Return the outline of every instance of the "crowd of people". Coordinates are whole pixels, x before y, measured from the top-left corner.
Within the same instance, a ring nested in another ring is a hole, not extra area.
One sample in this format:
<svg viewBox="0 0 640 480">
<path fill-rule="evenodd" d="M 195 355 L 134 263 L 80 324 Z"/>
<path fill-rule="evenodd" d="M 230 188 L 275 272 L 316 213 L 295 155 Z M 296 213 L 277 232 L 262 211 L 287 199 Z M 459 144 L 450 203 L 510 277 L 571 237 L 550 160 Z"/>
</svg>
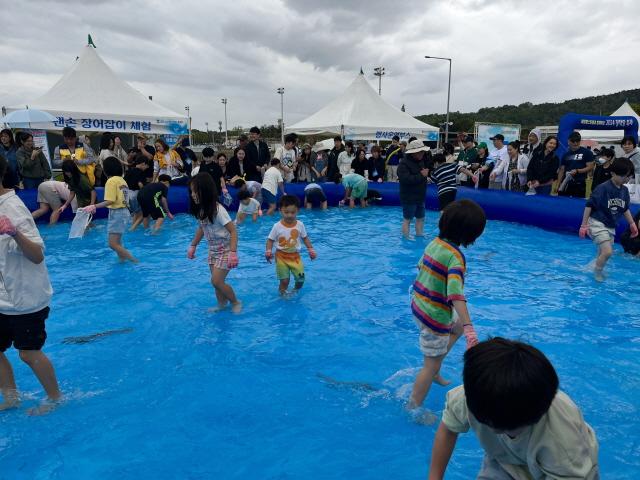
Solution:
<svg viewBox="0 0 640 480">
<path fill-rule="evenodd" d="M 436 183 L 441 211 L 438 236 L 427 245 L 421 257 L 412 293 L 411 312 L 419 331 L 419 344 L 423 359 L 407 406 L 422 422 L 433 419 L 421 408 L 433 383 L 449 385 L 439 372 L 446 356 L 460 336 L 466 338 L 462 385 L 448 392 L 447 401 L 432 449 L 431 478 L 442 478 L 459 434 L 473 428 L 486 452 L 480 478 L 599 478 L 596 435 L 568 396 L 561 392 L 554 368 L 544 354 L 530 345 L 500 338 L 479 342 L 464 295 L 467 262 L 461 248 L 471 246 L 483 233 L 487 221 L 483 209 L 471 200 L 456 200 L 457 185 L 549 195 L 555 181 L 560 195 L 585 198 L 587 176 L 592 173 L 594 186 L 584 212 L 580 235 L 589 235 L 597 246 L 596 275 L 601 275 L 611 252 L 617 222 L 622 216 L 629 222 L 628 242 L 638 242 L 638 220 L 629 213 L 629 193 L 624 184 L 634 177 L 640 158 L 635 140 L 626 136 L 621 144 L 626 156 L 618 159 L 608 148 L 600 152 L 598 165 L 575 131 L 568 139 L 570 148 L 561 159 L 555 154 L 559 140 L 552 136 L 541 141 L 540 132 L 532 131 L 526 144 L 504 142 L 502 134 L 493 136 L 494 153 L 483 143 L 476 145 L 470 137 L 463 138 L 464 148 L 456 158 L 452 144 L 435 153 L 414 137 L 405 144 L 396 137 L 386 150 L 335 138 L 333 150 L 315 153 L 307 143 L 299 149 L 297 136 L 290 134 L 272 156 L 257 127 L 241 140 L 229 160 L 225 154 L 205 147 L 200 161 L 183 140 L 172 146 L 157 138 L 151 147 L 146 136 L 138 136 L 136 146 L 125 152 L 117 136 L 103 135 L 99 155 L 69 127 L 63 131 L 64 143 L 54 149 L 54 166 L 61 167 L 65 182 L 50 181 L 51 171 L 28 135 L 22 135 L 13 160 L 6 150 L 15 145 L 10 131 L 0 133 L 5 155 L 0 156 L 0 268 L 0 352 L 13 345 L 35 373 L 52 403 L 62 398 L 53 366 L 41 350 L 46 340 L 45 324 L 52 292 L 44 260 L 44 243 L 33 220 L 51 211 L 51 223 L 70 205 L 90 215 L 100 208 L 108 209 L 107 233 L 109 246 L 122 261 L 138 261 L 123 245 L 123 234 L 141 223 L 157 231 L 171 214 L 167 193 L 171 185 L 189 185 L 190 213 L 198 223 L 186 255 L 194 260 L 201 240 L 206 239 L 211 282 L 217 302 L 214 311 L 242 312 L 242 303 L 226 277 L 238 264 L 238 225 L 247 220 L 257 221 L 265 204 L 267 215 L 281 213 L 266 239 L 264 258 L 274 262 L 280 295 L 288 296 L 300 290 L 306 282 L 301 250 L 305 246 L 312 261 L 318 257 L 305 226 L 297 217 L 301 204 L 297 196 L 286 193 L 286 183 L 305 182 L 303 207 L 328 207 L 322 183 L 328 180 L 344 185 L 343 204 L 367 206 L 371 182 L 398 181 L 403 214 L 402 234 L 409 238 L 411 220 L 415 219 L 415 236 L 424 236 L 425 198 L 428 183 Z M 20 402 L 11 365 L 4 353 L 0 353 L 0 388 L 4 399 L 0 409 L 13 408 Z M 39 209 L 29 213 L 13 188 L 38 188 Z M 238 189 L 239 208 L 234 222 L 227 209 L 230 204 L 229 185 Z M 95 187 L 104 184 L 104 198 L 98 202 Z"/>
</svg>

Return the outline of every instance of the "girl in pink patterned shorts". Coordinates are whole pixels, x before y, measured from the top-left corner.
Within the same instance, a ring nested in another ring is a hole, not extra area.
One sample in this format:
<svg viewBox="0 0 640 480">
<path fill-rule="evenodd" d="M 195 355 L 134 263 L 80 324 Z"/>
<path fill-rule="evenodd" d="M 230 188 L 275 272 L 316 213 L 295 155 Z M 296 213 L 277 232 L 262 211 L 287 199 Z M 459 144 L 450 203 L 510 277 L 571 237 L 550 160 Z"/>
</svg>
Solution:
<svg viewBox="0 0 640 480">
<path fill-rule="evenodd" d="M 226 283 L 226 278 L 230 270 L 238 266 L 237 247 L 238 240 L 236 228 L 225 208 L 217 202 L 218 192 L 211 176 L 207 173 L 200 173 L 191 179 L 190 188 L 190 213 L 198 220 L 199 225 L 187 253 L 189 259 L 194 259 L 197 246 L 204 236 L 209 244 L 208 262 L 211 272 L 211 282 L 214 287 L 218 305 L 211 310 L 215 312 L 225 309 L 230 302 L 233 313 L 240 313 L 243 304 L 238 300 L 232 287 Z"/>
</svg>

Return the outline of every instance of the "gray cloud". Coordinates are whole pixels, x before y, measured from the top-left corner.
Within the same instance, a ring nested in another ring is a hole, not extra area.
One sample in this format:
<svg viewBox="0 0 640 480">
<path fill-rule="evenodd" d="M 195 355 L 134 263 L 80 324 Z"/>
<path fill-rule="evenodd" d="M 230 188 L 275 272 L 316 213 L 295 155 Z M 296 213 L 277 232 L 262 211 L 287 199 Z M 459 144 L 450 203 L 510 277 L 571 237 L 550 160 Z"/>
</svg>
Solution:
<svg viewBox="0 0 640 480">
<path fill-rule="evenodd" d="M 635 88 L 638 69 L 628 53 L 640 35 L 634 21 L 640 13 L 640 3 L 628 0 L 616 4 L 617 15 L 596 0 L 523 2 L 512 0 L 449 0 L 390 2 L 383 0 L 290 0 L 238 1 L 234 2 L 185 0 L 180 3 L 142 1 L 132 4 L 123 0 L 86 2 L 80 0 L 62 1 L 30 0 L 12 12 L 11 21 L 4 22 L 0 52 L 4 69 L 0 82 L 0 105 L 24 104 L 45 92 L 69 68 L 91 32 L 100 54 L 117 74 L 154 100 L 180 113 L 190 104 L 195 127 L 202 128 L 207 120 L 211 127 L 223 118 L 222 96 L 228 98 L 229 125 L 275 123 L 281 112 L 276 87 L 285 86 L 285 121 L 290 124 L 316 111 L 348 87 L 362 65 L 373 88 L 378 88 L 372 67 L 384 64 L 383 97 L 397 107 L 404 103 L 413 115 L 445 111 L 448 71 L 446 62 L 424 59 L 424 54 L 453 57 L 451 109 L 465 111 L 509 103 L 553 101 Z"/>
</svg>

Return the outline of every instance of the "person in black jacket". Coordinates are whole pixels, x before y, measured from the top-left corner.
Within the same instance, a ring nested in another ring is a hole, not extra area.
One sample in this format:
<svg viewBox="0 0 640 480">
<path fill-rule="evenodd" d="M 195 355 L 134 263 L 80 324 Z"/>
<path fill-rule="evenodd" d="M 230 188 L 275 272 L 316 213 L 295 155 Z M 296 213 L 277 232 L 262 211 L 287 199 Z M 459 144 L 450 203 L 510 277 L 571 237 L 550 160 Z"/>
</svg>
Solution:
<svg viewBox="0 0 640 480">
<path fill-rule="evenodd" d="M 247 158 L 260 169 L 262 174 L 264 173 L 265 167 L 268 168 L 270 164 L 271 154 L 268 145 L 260 139 L 261 131 L 256 125 L 249 130 L 249 141 L 245 148 Z"/>
<path fill-rule="evenodd" d="M 336 136 L 334 139 L 334 148 L 329 152 L 327 166 L 326 178 L 330 181 L 334 181 L 339 172 L 337 161 L 339 154 L 344 150 L 344 146 L 342 140 L 340 136 Z"/>
<path fill-rule="evenodd" d="M 553 182 L 557 179 L 560 160 L 555 153 L 558 145 L 557 137 L 549 136 L 544 141 L 541 148 L 535 149 L 532 157 L 527 168 L 527 185 L 530 189 L 534 189 L 537 194 L 550 195 Z"/>
<path fill-rule="evenodd" d="M 351 169 L 356 173 L 363 176 L 367 179 L 372 171 L 372 168 L 370 160 L 366 158 L 366 151 L 359 149 L 356 154 L 356 158 L 352 161 L 351 165 Z"/>
<path fill-rule="evenodd" d="M 594 170 L 592 184 L 592 191 L 599 185 L 612 178 L 611 165 L 615 157 L 615 152 L 606 148 L 602 148 L 598 157 L 596 160 L 596 166 Z"/>
<path fill-rule="evenodd" d="M 405 238 L 410 238 L 409 232 L 411 220 L 415 217 L 415 228 L 416 236 L 424 236 L 425 198 L 429 174 L 429 170 L 426 166 L 425 161 L 425 154 L 429 149 L 419 140 L 413 140 L 408 144 L 405 157 L 400 162 L 397 172 L 400 190 L 399 191 L 400 200 L 403 210 L 403 214 L 402 233 Z"/>
<path fill-rule="evenodd" d="M 369 174 L 369 178 L 371 181 L 380 183 L 384 181 L 386 172 L 385 163 L 385 158 L 381 154 L 381 149 L 378 145 L 374 145 L 371 149 L 371 153 L 372 155 L 370 159 L 372 169 L 370 170 Z"/>
<path fill-rule="evenodd" d="M 237 147 L 234 156 L 229 161 L 227 170 L 230 177 L 238 176 L 242 178 L 246 181 L 255 181 L 261 183 L 262 177 L 258 168 L 246 155 L 246 151 L 244 147 Z"/>
</svg>

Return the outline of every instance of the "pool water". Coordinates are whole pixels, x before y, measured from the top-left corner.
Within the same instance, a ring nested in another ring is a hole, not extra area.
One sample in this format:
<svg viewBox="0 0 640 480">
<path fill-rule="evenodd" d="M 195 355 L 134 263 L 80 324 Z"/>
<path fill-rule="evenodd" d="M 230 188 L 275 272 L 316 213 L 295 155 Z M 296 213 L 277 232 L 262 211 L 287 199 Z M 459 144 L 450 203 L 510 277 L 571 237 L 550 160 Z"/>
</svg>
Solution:
<svg viewBox="0 0 640 480">
<path fill-rule="evenodd" d="M 436 234 L 436 213 L 427 212 L 427 240 L 409 241 L 399 239 L 400 208 L 336 209 L 301 213 L 319 257 L 314 263 L 305 256 L 307 283 L 299 296 L 287 300 L 278 297 L 274 268 L 263 259 L 265 240 L 275 218 L 240 226 L 239 266 L 228 279 L 245 305 L 242 315 L 206 313 L 214 303 L 204 244 L 192 262 L 184 255 L 196 225 L 191 217 L 179 214 L 157 237 L 140 232 L 125 235 L 125 244 L 141 261 L 139 265 L 120 264 L 106 245 L 106 221 L 102 221 L 81 240 L 67 240 L 69 224 L 41 228 L 47 247 L 47 262 L 55 291 L 45 350 L 53 361 L 68 402 L 46 417 L 29 417 L 25 412 L 43 397 L 38 383 L 13 350 L 9 354 L 25 399 L 20 409 L 0 414 L 0 479 L 162 479 L 166 478 L 355 479 L 425 478 L 436 426 L 416 425 L 402 409 L 422 359 L 417 344 L 417 331 L 410 314 L 408 290 L 426 242 Z M 514 224 L 490 222 L 483 236 L 466 253 L 469 266 L 466 287 L 471 314 L 481 339 L 495 334 L 529 341 L 546 352 L 558 370 L 562 387 L 576 402 L 599 437 L 602 474 L 607 480 L 640 478 L 640 333 L 638 261 L 618 252 L 609 264 L 607 282 L 599 284 L 585 270 L 595 251 L 589 241 Z M 474 478 L 483 456 L 472 434 L 461 436 L 447 473 L 450 479 Z M 464 342 L 458 343 L 444 364 L 443 373 L 459 385 Z M 434 386 L 425 406 L 439 414 L 443 407 L 446 388 Z"/>
</svg>

